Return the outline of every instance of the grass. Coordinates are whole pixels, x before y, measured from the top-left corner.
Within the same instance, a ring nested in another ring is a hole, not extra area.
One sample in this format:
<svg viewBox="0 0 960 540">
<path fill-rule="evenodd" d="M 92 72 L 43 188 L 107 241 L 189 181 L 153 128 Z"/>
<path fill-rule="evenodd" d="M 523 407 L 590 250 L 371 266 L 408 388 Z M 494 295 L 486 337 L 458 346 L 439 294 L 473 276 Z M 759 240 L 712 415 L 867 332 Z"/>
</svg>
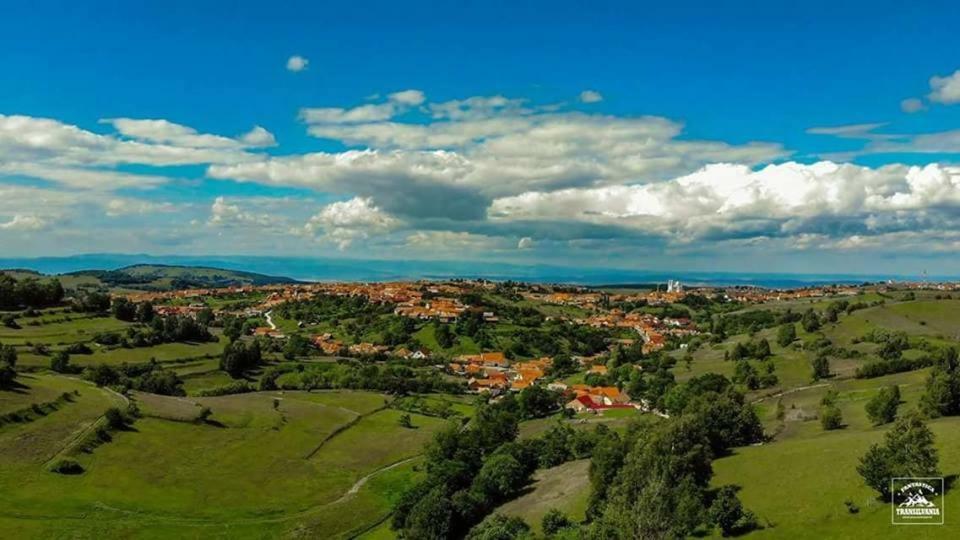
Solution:
<svg viewBox="0 0 960 540">
<path fill-rule="evenodd" d="M 950 518 L 960 513 L 960 496 L 955 489 L 947 493 L 946 506 L 947 525 L 940 527 L 912 527 L 905 531 L 890 525 L 890 504 L 877 500 L 875 493 L 865 486 L 855 469 L 859 458 L 871 444 L 882 439 L 882 429 L 848 429 L 825 433 L 813 433 L 766 445 L 738 449 L 734 455 L 714 461 L 714 485 L 733 484 L 741 487 L 739 495 L 746 507 L 753 511 L 767 528 L 750 534 L 749 538 L 895 538 L 909 533 L 911 537 L 928 538 L 956 538 L 960 531 L 960 523 Z M 934 420 L 929 425 L 936 435 L 942 469 L 947 475 L 960 472 L 960 418 Z M 843 501 L 850 499 L 861 509 L 858 514 L 848 514 Z"/>
<path fill-rule="evenodd" d="M 542 517 L 552 508 L 560 510 L 572 520 L 578 522 L 584 520 L 589 496 L 589 459 L 568 462 L 553 468 L 537 471 L 534 475 L 533 482 L 523 495 L 500 506 L 496 511 L 503 514 L 520 517 L 526 521 L 536 533 L 540 534 Z"/>
<path fill-rule="evenodd" d="M 246 537 L 289 536 L 337 538 L 352 536 L 374 527 L 386 517 L 401 491 L 419 475 L 413 459 L 445 421 L 413 414 L 414 429 L 399 427 L 399 411 L 381 410 L 387 397 L 373 392 L 270 392 L 206 398 L 172 398 L 135 392 L 133 397 L 145 414 L 130 430 L 113 434 L 113 440 L 91 453 L 74 456 L 86 472 L 71 477 L 48 472 L 41 466 L 66 445 L 81 427 L 94 421 L 116 399 L 104 391 L 65 376 L 37 375 L 27 395 L 49 386 L 58 392 L 80 390 L 76 403 L 27 424 L 0 427 L 0 530 L 17 538 L 132 536 L 137 537 Z M 214 411 L 207 424 L 186 422 L 203 405 Z"/>
<path fill-rule="evenodd" d="M 86 317 L 64 322 L 54 322 L 35 326 L 23 325 L 19 330 L 0 326 L 0 342 L 10 345 L 25 345 L 29 343 L 52 345 L 63 345 L 90 341 L 96 333 L 120 331 L 131 325 L 110 317 Z"/>
</svg>

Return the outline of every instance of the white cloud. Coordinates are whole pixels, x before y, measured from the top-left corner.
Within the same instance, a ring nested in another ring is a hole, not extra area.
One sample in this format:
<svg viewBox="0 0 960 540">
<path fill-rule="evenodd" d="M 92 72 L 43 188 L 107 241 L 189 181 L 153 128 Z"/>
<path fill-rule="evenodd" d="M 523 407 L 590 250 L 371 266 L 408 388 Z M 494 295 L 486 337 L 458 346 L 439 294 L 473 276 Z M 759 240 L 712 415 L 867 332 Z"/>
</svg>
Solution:
<svg viewBox="0 0 960 540">
<path fill-rule="evenodd" d="M 399 111 L 412 111 L 410 104 L 420 101 L 420 91 L 407 91 L 389 96 L 379 103 L 368 103 L 352 108 L 304 108 L 300 114 L 310 134 L 362 149 L 267 158 L 257 162 L 211 165 L 207 174 L 215 178 L 303 187 L 320 191 L 371 198 L 373 204 L 391 214 L 406 218 L 434 216 L 455 219 L 481 219 L 491 198 L 538 190 L 654 182 L 685 173 L 712 162 L 730 161 L 753 165 L 784 157 L 788 154 L 777 144 L 756 142 L 734 145 L 716 141 L 681 140 L 683 125 L 662 117 L 623 117 L 582 113 L 529 105 L 524 100 L 495 96 L 479 96 L 439 103 L 425 103 L 417 112 L 426 111 L 427 116 L 398 122 Z"/>
<path fill-rule="evenodd" d="M 504 247 L 504 240 L 500 238 L 467 232 L 429 230 L 431 231 L 418 231 L 406 237 L 406 246 L 416 250 L 430 251 L 457 251 L 464 257 L 476 254 L 469 251 L 480 252 Z"/>
<path fill-rule="evenodd" d="M 308 59 L 302 56 L 298 55 L 294 55 L 289 57 L 286 63 L 286 69 L 292 72 L 298 72 L 302 71 L 306 69 L 309 63 Z"/>
<path fill-rule="evenodd" d="M 388 98 L 393 102 L 404 105 L 413 106 L 421 105 L 426 100 L 425 95 L 422 91 L 414 89 L 410 89 L 389 94 Z"/>
<path fill-rule="evenodd" d="M 177 206 L 169 202 L 155 202 L 141 199 L 121 198 L 115 198 L 108 201 L 105 206 L 105 215 L 113 217 L 136 214 L 140 215 L 158 212 L 171 212 L 176 211 Z"/>
<path fill-rule="evenodd" d="M 337 244 L 340 250 L 347 249 L 355 240 L 368 238 L 372 234 L 382 234 L 401 224 L 399 220 L 389 215 L 374 205 L 370 198 L 356 197 L 347 201 L 336 202 L 326 206 L 317 214 L 310 219 L 305 227 L 305 231 L 311 234 L 322 232 L 324 238 L 332 241 Z"/>
<path fill-rule="evenodd" d="M 960 103 L 960 68 L 952 74 L 944 76 L 935 76 L 930 79 L 930 85 L 931 91 L 928 95 L 928 99 L 933 102 L 945 104 L 953 104 Z"/>
<path fill-rule="evenodd" d="M 30 215 L 16 214 L 13 218 L 6 222 L 0 223 L 0 229 L 22 231 L 38 231 L 46 228 L 48 224 L 47 221 L 35 215 Z"/>
<path fill-rule="evenodd" d="M 300 119 L 309 124 L 360 124 L 381 122 L 392 118 L 424 102 L 425 96 L 422 91 L 412 89 L 389 94 L 385 103 L 359 105 L 352 108 L 331 107 L 325 108 L 303 108 L 300 112 Z"/>
<path fill-rule="evenodd" d="M 281 221 L 279 218 L 266 213 L 255 213 L 242 210 L 238 204 L 231 204 L 227 202 L 226 198 L 218 195 L 211 206 L 210 213 L 210 217 L 207 223 L 211 226 L 232 227 L 243 226 L 252 227 L 266 233 L 266 229 L 271 229 Z"/>
<path fill-rule="evenodd" d="M 250 131 L 244 134 L 239 138 L 240 142 L 249 147 L 267 147 L 276 146 L 276 140 L 273 134 L 261 126 L 254 126 L 254 128 Z"/>
<path fill-rule="evenodd" d="M 908 113 L 913 113 L 921 111 L 925 109 L 925 107 L 922 100 L 917 98 L 909 98 L 901 101 L 900 107 L 902 111 Z"/>
<path fill-rule="evenodd" d="M 584 103 L 590 104 L 599 102 L 603 100 L 603 96 L 599 92 L 592 90 L 585 90 L 579 94 L 579 100 Z"/>
<path fill-rule="evenodd" d="M 769 236 L 792 236 L 804 233 L 827 232 L 832 236 L 849 234 L 853 231 L 868 235 L 903 227 L 938 229 L 960 208 L 960 169 L 935 165 L 916 167 L 893 165 L 873 169 L 854 165 L 827 162 L 805 165 L 791 162 L 754 171 L 743 165 L 713 164 L 689 175 L 661 183 L 527 193 L 495 200 L 488 211 L 492 219 L 502 221 L 578 222 L 619 227 L 682 242 L 706 238 L 743 238 Z M 935 216 L 930 209 L 947 209 L 942 216 Z"/>
<path fill-rule="evenodd" d="M 530 237 L 524 237 L 519 240 L 517 247 L 519 249 L 529 249 L 533 247 L 534 243 L 533 239 Z"/>
</svg>

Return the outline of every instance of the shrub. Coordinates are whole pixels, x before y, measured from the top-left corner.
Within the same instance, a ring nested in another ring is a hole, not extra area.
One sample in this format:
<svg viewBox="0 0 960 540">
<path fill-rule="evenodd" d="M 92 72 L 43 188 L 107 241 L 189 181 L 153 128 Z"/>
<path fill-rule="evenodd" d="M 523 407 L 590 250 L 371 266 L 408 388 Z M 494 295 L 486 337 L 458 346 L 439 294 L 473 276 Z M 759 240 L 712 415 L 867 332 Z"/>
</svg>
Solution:
<svg viewBox="0 0 960 540">
<path fill-rule="evenodd" d="M 833 430 L 840 429 L 843 423 L 841 410 L 835 405 L 831 403 L 825 405 L 821 408 L 820 417 L 821 423 L 824 430 Z"/>
<path fill-rule="evenodd" d="M 82 474 L 84 471 L 83 467 L 77 462 L 71 459 L 59 459 L 52 463 L 47 469 L 51 472 L 67 475 L 73 475 Z"/>
<path fill-rule="evenodd" d="M 117 407 L 111 407 L 105 412 L 104 416 L 107 422 L 108 427 L 113 430 L 122 430 L 127 426 L 128 420 L 124 414 Z"/>
</svg>

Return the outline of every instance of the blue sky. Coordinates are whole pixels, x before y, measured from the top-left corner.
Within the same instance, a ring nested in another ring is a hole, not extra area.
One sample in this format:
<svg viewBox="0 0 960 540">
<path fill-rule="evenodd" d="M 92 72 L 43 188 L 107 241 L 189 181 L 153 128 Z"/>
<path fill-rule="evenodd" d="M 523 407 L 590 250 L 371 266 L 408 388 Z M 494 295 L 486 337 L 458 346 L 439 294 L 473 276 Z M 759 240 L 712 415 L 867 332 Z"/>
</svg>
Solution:
<svg viewBox="0 0 960 540">
<path fill-rule="evenodd" d="M 814 271 L 824 264 L 839 264 L 837 271 L 916 271 L 935 262 L 960 273 L 950 256 L 960 201 L 960 60 L 956 2 L 833 2 L 650 3 L 560 2 L 325 3 L 47 2 L 6 6 L 0 29 L 0 148 L 0 248 L 27 256 L 102 251 L 196 254 L 278 254 L 441 259 L 462 257 L 523 262 L 626 264 L 654 268 L 680 267 Z M 292 55 L 308 60 L 302 71 L 287 69 Z M 256 125 L 270 137 L 240 141 Z M 183 137 L 192 133 L 220 136 L 218 140 Z"/>
</svg>

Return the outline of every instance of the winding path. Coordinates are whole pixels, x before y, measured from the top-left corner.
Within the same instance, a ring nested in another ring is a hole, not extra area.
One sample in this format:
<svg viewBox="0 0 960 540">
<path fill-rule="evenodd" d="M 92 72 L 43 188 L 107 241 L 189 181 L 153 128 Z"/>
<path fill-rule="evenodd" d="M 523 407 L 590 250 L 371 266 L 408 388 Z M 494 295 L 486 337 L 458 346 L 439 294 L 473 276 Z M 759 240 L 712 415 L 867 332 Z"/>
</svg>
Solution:
<svg viewBox="0 0 960 540">
<path fill-rule="evenodd" d="M 265 318 L 268 325 L 269 325 L 272 330 L 277 330 L 277 325 L 273 322 L 272 317 L 272 309 L 271 311 L 267 311 L 265 314 Z"/>
</svg>

